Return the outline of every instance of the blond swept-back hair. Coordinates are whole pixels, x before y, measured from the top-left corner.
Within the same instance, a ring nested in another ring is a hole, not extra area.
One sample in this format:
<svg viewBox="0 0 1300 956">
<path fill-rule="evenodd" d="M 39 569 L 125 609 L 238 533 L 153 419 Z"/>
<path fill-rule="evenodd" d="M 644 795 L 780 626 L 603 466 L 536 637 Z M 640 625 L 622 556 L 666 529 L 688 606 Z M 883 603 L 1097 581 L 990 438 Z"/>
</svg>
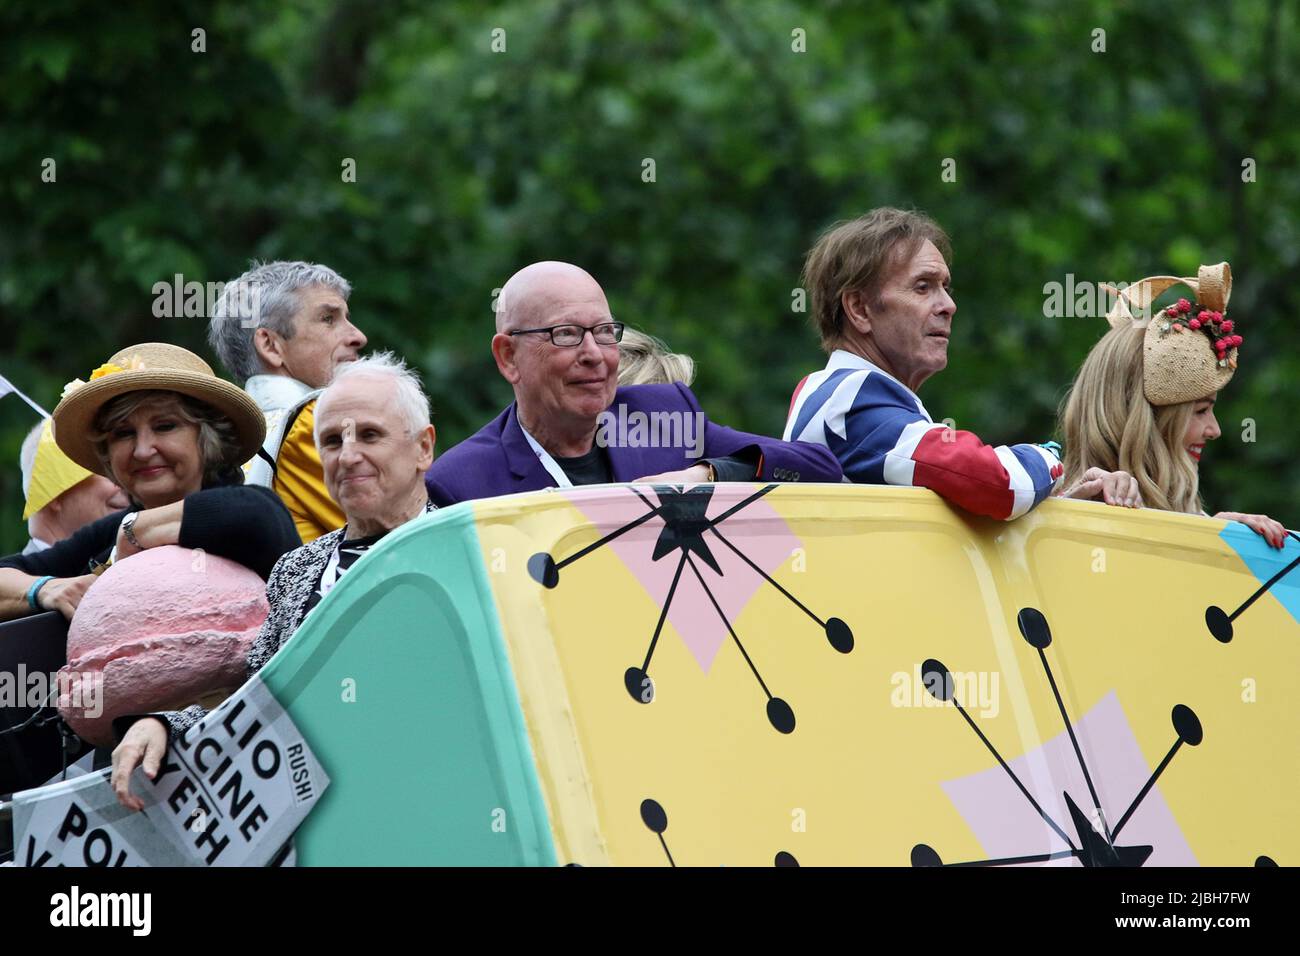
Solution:
<svg viewBox="0 0 1300 956">
<path fill-rule="evenodd" d="M 878 308 L 880 289 L 896 264 L 909 258 L 928 240 L 935 245 L 947 263 L 952 261 L 951 243 L 943 229 L 924 213 L 890 207 L 879 207 L 855 219 L 834 224 L 821 235 L 805 259 L 802 281 L 811 298 L 811 320 L 820 337 L 823 349 L 829 353 L 839 346 L 845 330 L 846 315 L 842 304 L 843 294 L 852 291 L 863 291 Z"/>
<path fill-rule="evenodd" d="M 1189 402 L 1157 407 L 1146 401 L 1143 388 L 1143 347 L 1145 328 L 1124 324 L 1107 332 L 1086 357 L 1061 407 L 1058 428 L 1064 446 L 1065 488 L 1079 481 L 1088 467 L 1126 471 L 1137 479 L 1145 507 L 1194 514 L 1203 514 L 1197 469 L 1184 447 L 1184 437 L 1196 403 Z"/>
<path fill-rule="evenodd" d="M 662 384 L 680 382 L 688 386 L 692 384 L 695 373 L 695 362 L 690 356 L 670 352 L 665 343 L 654 337 L 627 327 L 619 344 L 620 360 L 618 379 L 619 385 Z"/>
</svg>

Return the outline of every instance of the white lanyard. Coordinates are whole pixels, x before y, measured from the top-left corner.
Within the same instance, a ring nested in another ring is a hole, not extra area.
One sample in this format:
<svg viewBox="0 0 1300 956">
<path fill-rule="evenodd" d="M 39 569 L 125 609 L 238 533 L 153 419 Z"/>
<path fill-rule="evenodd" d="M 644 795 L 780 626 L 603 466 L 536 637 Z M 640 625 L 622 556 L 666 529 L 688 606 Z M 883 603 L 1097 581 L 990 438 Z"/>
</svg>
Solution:
<svg viewBox="0 0 1300 956">
<path fill-rule="evenodd" d="M 326 596 L 337 581 L 341 541 L 333 550 L 321 577 L 318 589 L 322 597 Z"/>
<path fill-rule="evenodd" d="M 523 426 L 520 421 L 519 426 L 525 438 L 545 469 L 557 483 L 559 487 L 573 487 L 572 483 L 565 472 L 554 459 Z"/>
</svg>

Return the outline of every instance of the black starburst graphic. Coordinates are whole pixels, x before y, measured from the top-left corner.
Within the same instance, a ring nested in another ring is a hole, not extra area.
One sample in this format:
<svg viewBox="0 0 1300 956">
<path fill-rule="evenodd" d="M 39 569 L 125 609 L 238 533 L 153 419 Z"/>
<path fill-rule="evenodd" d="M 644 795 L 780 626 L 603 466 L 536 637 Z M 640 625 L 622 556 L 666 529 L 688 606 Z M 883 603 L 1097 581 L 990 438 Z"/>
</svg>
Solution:
<svg viewBox="0 0 1300 956">
<path fill-rule="evenodd" d="M 768 574 L 719 530 L 725 521 L 779 486 L 770 483 L 711 520 L 706 514 L 716 486 L 709 484 L 686 487 L 667 485 L 652 486 L 659 503 L 655 505 L 636 488 L 629 489 L 646 504 L 647 512 L 613 531 L 592 544 L 557 562 L 548 552 L 538 552 L 527 561 L 531 577 L 548 589 L 558 586 L 562 569 L 657 516 L 665 524 L 653 547 L 652 560 L 656 561 L 676 553 L 681 554 L 642 664 L 628 668 L 623 675 L 624 686 L 633 699 L 644 704 L 653 701 L 655 687 L 649 672 L 655 649 L 684 570 L 689 566 L 765 695 L 767 720 L 781 733 L 788 734 L 795 730 L 795 712 L 785 700 L 773 694 L 697 566 L 697 561 L 705 564 L 719 575 L 723 573 L 709 545 L 714 538 L 737 556 L 751 569 L 819 625 L 833 649 L 847 655 L 854 647 L 854 636 L 846 622 L 834 617 L 823 620 Z"/>
<path fill-rule="evenodd" d="M 1235 610 L 1229 614 L 1216 605 L 1208 606 L 1205 613 L 1206 624 L 1213 637 L 1222 643 L 1228 643 L 1233 639 L 1234 633 L 1233 622 L 1262 596 L 1300 564 L 1299 556 L 1260 587 Z M 1288 530 L 1289 536 L 1300 542 L 1300 535 Z"/>
<path fill-rule="evenodd" d="M 938 660 L 928 660 L 922 665 L 923 681 L 928 691 L 938 699 L 952 702 L 959 713 L 1035 811 L 1068 846 L 1069 850 L 1007 858 L 944 864 L 937 852 L 925 843 L 913 847 L 911 858 L 912 866 L 998 866 L 1034 863 L 1072 857 L 1087 867 L 1140 867 L 1154 850 L 1150 845 L 1121 845 L 1116 842 L 1122 830 L 1184 743 L 1195 748 L 1203 739 L 1202 725 L 1192 709 L 1182 704 L 1174 706 L 1171 716 L 1176 738 L 1170 749 L 1112 830 L 1108 827 L 1093 780 L 1081 750 L 1045 652 L 1053 641 L 1045 616 L 1035 608 L 1024 608 L 1018 614 L 1017 623 L 1023 637 L 1037 652 L 1086 783 L 1100 829 L 1096 829 L 1067 792 L 1063 793 L 1078 844 L 1066 832 L 1039 804 L 973 720 L 957 698 L 950 671 Z"/>
<path fill-rule="evenodd" d="M 670 866 L 675 868 L 677 864 L 671 853 L 664 835 L 668 827 L 668 816 L 663 806 L 656 799 L 646 798 L 640 804 L 639 811 L 642 822 L 650 831 L 656 835 Z M 799 867 L 799 862 L 790 852 L 782 850 L 774 855 L 773 866 L 781 868 L 792 867 Z"/>
</svg>

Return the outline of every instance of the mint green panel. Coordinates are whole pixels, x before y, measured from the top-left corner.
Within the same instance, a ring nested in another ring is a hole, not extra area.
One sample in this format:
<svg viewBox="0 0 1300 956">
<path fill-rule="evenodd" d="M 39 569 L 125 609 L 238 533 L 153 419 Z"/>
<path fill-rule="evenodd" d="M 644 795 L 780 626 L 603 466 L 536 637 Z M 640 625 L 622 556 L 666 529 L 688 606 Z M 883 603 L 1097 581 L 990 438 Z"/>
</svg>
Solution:
<svg viewBox="0 0 1300 956">
<path fill-rule="evenodd" d="M 330 785 L 295 837 L 301 865 L 554 865 L 555 854 L 530 745 L 485 572 L 470 505 L 441 511 L 395 531 L 356 565 L 309 616 L 292 639 L 260 674 L 291 716 L 330 777 Z"/>
</svg>

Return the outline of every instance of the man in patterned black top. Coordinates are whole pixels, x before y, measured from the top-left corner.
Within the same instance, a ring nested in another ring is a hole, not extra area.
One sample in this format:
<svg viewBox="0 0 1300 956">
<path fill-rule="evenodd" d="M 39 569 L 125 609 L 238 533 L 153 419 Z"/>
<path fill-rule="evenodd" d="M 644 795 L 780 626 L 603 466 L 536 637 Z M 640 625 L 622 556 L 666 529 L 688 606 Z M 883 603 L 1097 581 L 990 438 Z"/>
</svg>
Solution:
<svg viewBox="0 0 1300 956">
<path fill-rule="evenodd" d="M 248 655 L 249 675 L 260 669 L 292 635 L 307 615 L 352 567 L 388 532 L 433 510 L 423 478 L 433 459 L 435 431 L 430 422 L 429 404 L 415 375 L 389 353 L 380 353 L 343 366 L 316 403 L 315 429 L 327 490 L 346 515 L 347 525 L 284 555 L 274 567 L 266 587 L 270 611 Z M 139 764 L 151 779 L 157 775 L 170 735 L 174 738 L 206 713 L 196 705 L 183 711 L 140 718 L 122 718 L 118 724 L 133 720 L 113 754 L 113 785 L 120 801 L 130 809 L 140 809 L 143 803 L 128 790 L 131 771 Z"/>
</svg>

